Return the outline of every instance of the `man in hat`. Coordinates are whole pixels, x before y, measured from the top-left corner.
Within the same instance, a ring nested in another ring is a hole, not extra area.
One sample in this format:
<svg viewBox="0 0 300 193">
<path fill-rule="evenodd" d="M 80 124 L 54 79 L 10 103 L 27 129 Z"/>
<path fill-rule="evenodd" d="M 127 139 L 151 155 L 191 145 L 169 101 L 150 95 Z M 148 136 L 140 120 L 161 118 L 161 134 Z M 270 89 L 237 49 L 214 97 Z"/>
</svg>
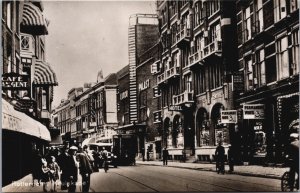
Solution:
<svg viewBox="0 0 300 193">
<path fill-rule="evenodd" d="M 78 154 L 79 161 L 80 165 L 79 170 L 82 177 L 82 192 L 89 192 L 90 184 L 90 176 L 92 172 L 92 168 L 90 160 L 88 154 L 87 150 L 87 146 L 85 145 L 83 148 L 83 152 Z"/>
<path fill-rule="evenodd" d="M 296 172 L 298 177 L 299 173 L 299 134 L 297 133 L 294 133 L 290 134 L 290 143 L 287 147 L 287 153 L 290 160 L 291 160 L 290 165 L 290 173 L 289 179 L 290 177 L 289 185 L 290 187 L 294 187 L 293 186 L 295 182 L 295 176 Z M 296 185 L 297 189 L 299 189 L 299 180 L 297 180 Z"/>
<path fill-rule="evenodd" d="M 69 150 L 69 155 L 67 159 L 66 170 L 66 175 L 68 179 L 69 186 L 68 188 L 68 192 L 75 192 L 76 188 L 76 184 L 78 179 L 78 173 L 79 163 L 76 156 L 76 151 L 77 153 L 78 149 L 76 146 L 71 146 Z"/>
</svg>

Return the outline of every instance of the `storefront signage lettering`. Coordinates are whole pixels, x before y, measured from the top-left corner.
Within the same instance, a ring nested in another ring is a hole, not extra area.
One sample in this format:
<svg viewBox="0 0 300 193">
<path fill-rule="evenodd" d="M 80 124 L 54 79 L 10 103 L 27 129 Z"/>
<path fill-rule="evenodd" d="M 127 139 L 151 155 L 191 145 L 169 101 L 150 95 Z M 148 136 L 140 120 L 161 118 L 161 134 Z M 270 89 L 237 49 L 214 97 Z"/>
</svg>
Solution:
<svg viewBox="0 0 300 193">
<path fill-rule="evenodd" d="M 146 89 L 150 87 L 150 81 L 148 78 L 147 80 L 143 81 L 145 82 L 139 83 L 139 91 L 145 90 Z"/>
<path fill-rule="evenodd" d="M 237 111 L 235 110 L 223 110 L 225 111 L 221 111 L 221 122 L 222 124 L 233 123 L 237 123 Z"/>
<path fill-rule="evenodd" d="M 16 131 L 18 131 L 22 129 L 21 119 L 15 117 L 5 113 L 3 113 L 2 120 L 2 128 L 11 130 Z"/>
<path fill-rule="evenodd" d="M 264 119 L 264 105 L 262 104 L 244 104 L 243 107 L 243 115 L 244 119 Z"/>
<path fill-rule="evenodd" d="M 223 98 L 223 93 L 214 93 L 216 94 L 212 94 L 212 100 L 214 100 L 218 98 Z"/>
<path fill-rule="evenodd" d="M 120 100 L 122 100 L 128 97 L 128 90 L 126 90 L 120 93 Z"/>
<path fill-rule="evenodd" d="M 2 75 L 2 87 L 3 89 L 16 90 L 28 89 L 29 86 L 28 81 L 28 75 L 20 75 L 16 73 L 7 73 Z"/>
<path fill-rule="evenodd" d="M 180 106 L 174 105 L 170 105 L 169 107 L 169 111 L 182 111 L 182 107 Z"/>
</svg>

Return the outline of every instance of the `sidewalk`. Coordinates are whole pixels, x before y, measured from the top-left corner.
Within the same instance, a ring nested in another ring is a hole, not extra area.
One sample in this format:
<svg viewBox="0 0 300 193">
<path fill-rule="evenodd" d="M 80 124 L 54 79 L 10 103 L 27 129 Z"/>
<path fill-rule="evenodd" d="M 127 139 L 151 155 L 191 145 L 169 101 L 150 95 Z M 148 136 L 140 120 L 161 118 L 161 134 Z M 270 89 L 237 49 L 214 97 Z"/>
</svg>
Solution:
<svg viewBox="0 0 300 193">
<path fill-rule="evenodd" d="M 42 182 L 39 187 L 37 180 L 35 180 L 35 183 L 33 187 L 32 184 L 32 176 L 33 175 L 29 174 L 28 175 L 4 187 L 3 187 L 1 192 L 43 192 L 43 187 Z M 68 192 L 68 190 L 61 190 L 60 181 L 58 181 L 57 184 L 56 191 L 59 192 Z M 76 190 L 76 192 L 81 192 L 81 185 L 77 185 Z M 78 176 L 78 184 L 80 184 L 82 180 L 81 177 L 80 173 Z M 50 181 L 48 184 L 48 192 L 50 192 Z"/>
<path fill-rule="evenodd" d="M 288 168 L 271 167 L 267 167 L 256 165 L 250 165 L 246 166 L 242 165 L 243 166 L 234 166 L 234 172 L 231 173 L 234 174 L 248 176 L 262 177 L 266 178 L 281 179 L 281 177 L 285 171 L 288 171 Z M 185 163 L 173 161 L 168 161 L 168 165 L 167 167 L 172 167 L 179 168 L 191 169 L 205 171 L 209 171 L 216 172 L 216 168 L 215 164 L 203 163 Z M 161 161 L 144 161 L 137 160 L 136 163 L 142 165 L 149 165 L 166 167 L 166 166 L 163 166 L 163 162 Z M 226 173 L 229 169 L 229 166 L 225 164 L 225 169 Z"/>
</svg>

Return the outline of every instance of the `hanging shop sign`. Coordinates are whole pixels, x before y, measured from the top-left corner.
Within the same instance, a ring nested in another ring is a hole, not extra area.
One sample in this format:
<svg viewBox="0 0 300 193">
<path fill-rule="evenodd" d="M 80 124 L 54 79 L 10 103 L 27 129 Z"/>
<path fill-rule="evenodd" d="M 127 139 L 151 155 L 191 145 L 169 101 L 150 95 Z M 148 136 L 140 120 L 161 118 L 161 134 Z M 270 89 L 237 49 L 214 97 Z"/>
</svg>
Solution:
<svg viewBox="0 0 300 193">
<path fill-rule="evenodd" d="M 264 119 L 265 115 L 264 114 L 264 105 L 262 104 L 244 104 L 243 107 L 243 115 L 244 119 Z"/>
<path fill-rule="evenodd" d="M 232 89 L 233 91 L 242 92 L 244 89 L 244 79 L 243 74 L 239 73 L 241 74 L 236 74 L 232 75 Z"/>
<path fill-rule="evenodd" d="M 2 75 L 2 89 L 13 90 L 25 90 L 29 88 L 29 82 L 28 84 L 29 76 L 27 75 L 22 75 L 15 73 L 6 73 Z"/>
<path fill-rule="evenodd" d="M 222 124 L 233 123 L 237 123 L 237 111 L 235 110 L 222 110 L 221 113 L 221 122 Z"/>
</svg>

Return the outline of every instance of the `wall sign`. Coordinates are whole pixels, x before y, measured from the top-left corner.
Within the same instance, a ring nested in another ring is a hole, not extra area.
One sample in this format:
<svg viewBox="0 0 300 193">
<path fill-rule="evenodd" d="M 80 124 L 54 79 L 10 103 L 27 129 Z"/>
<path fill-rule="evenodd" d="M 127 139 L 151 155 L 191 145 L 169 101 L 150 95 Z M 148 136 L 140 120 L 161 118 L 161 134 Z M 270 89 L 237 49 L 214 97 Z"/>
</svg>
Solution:
<svg viewBox="0 0 300 193">
<path fill-rule="evenodd" d="M 2 89 L 13 90 L 26 90 L 28 89 L 30 85 L 28 84 L 29 76 L 27 75 L 22 75 L 15 73 L 6 73 L 2 75 Z"/>
<path fill-rule="evenodd" d="M 169 105 L 168 109 L 169 107 L 169 111 L 182 111 L 182 107 L 181 106 L 173 105 Z"/>
<path fill-rule="evenodd" d="M 148 78 L 147 80 L 143 81 L 145 82 L 139 83 L 139 91 L 145 90 L 146 89 L 150 87 L 150 81 Z"/>
<path fill-rule="evenodd" d="M 222 124 L 233 123 L 237 123 L 237 111 L 235 110 L 222 110 L 221 113 L 221 122 Z"/>
<path fill-rule="evenodd" d="M 262 104 L 244 104 L 243 107 L 243 115 L 244 119 L 264 119 L 264 105 Z"/>
</svg>

